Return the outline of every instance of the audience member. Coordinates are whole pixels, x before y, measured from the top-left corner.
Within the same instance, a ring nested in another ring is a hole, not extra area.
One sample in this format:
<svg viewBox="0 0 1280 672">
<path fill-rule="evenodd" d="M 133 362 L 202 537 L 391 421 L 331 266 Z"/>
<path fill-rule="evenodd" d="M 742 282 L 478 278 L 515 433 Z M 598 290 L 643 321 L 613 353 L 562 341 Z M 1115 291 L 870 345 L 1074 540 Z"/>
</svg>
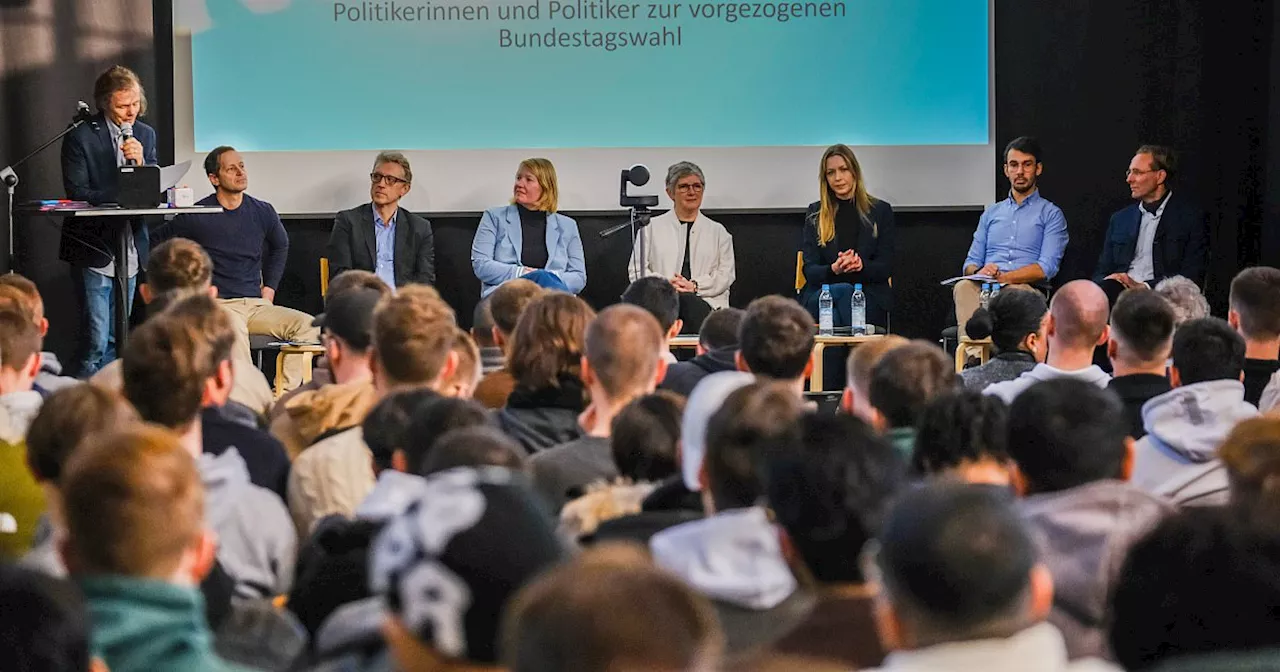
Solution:
<svg viewBox="0 0 1280 672">
<path fill-rule="evenodd" d="M 679 335 L 685 326 L 680 318 L 680 293 L 669 279 L 658 276 L 647 276 L 633 280 L 621 296 L 621 303 L 635 305 L 649 313 L 656 319 L 664 334 L 667 342 Z M 663 351 L 663 357 L 670 365 L 678 361 L 668 348 Z"/>
<path fill-rule="evenodd" d="M 497 371 L 486 373 L 477 386 L 473 396 L 487 408 L 501 410 L 515 385 L 515 380 L 510 371 L 508 362 L 511 340 L 521 316 L 529 305 L 545 294 L 546 290 L 529 280 L 515 279 L 501 284 L 491 295 L 482 300 L 488 305 L 492 318 L 492 339 L 503 352 L 503 367 Z"/>
<path fill-rule="evenodd" d="M 479 468 L 484 467 L 499 467 L 513 471 L 523 471 L 525 466 L 519 445 L 500 431 L 485 424 L 450 430 L 439 437 L 433 444 L 429 452 L 422 461 L 419 472 L 424 477 L 461 467 Z"/>
<path fill-rule="evenodd" d="M 373 313 L 383 294 L 375 289 L 357 287 L 339 291 L 331 290 L 326 299 L 326 311 L 315 320 L 321 327 L 321 341 L 333 382 L 314 390 L 300 392 L 279 404 L 285 410 L 272 421 L 271 431 L 285 446 L 294 459 L 319 438 L 359 425 L 377 400 L 372 383 L 372 345 Z M 360 271 L 348 271 L 343 278 Z"/>
<path fill-rule="evenodd" d="M 995 353 L 985 364 L 963 370 L 960 374 L 964 387 L 981 391 L 992 384 L 1015 379 L 1044 362 L 1047 355 L 1046 324 L 1049 305 L 1039 292 L 1019 291 L 999 291 L 989 302 L 986 308 L 979 307 L 964 327 L 968 338 L 980 340 L 990 337 Z"/>
<path fill-rule="evenodd" d="M 736 363 L 739 370 L 764 378 L 788 383 L 798 397 L 803 394 L 805 382 L 813 369 L 812 352 L 815 340 L 815 328 L 809 313 L 793 300 L 774 295 L 756 299 L 749 304 L 739 330 L 739 350 L 736 356 Z"/>
<path fill-rule="evenodd" d="M 735 356 L 739 345 L 738 335 L 745 311 L 735 308 L 722 308 L 711 312 L 701 325 L 694 358 L 670 365 L 659 387 L 687 397 L 691 394 L 694 387 L 704 378 L 713 373 L 736 370 Z"/>
<path fill-rule="evenodd" d="M 409 285 L 381 298 L 374 311 L 371 344 L 372 378 L 376 397 L 380 400 L 396 392 L 425 388 L 438 392 L 457 368 L 458 358 L 453 352 L 456 325 L 453 311 L 434 288 L 422 285 Z M 354 426 L 317 441 L 295 459 L 289 482 L 289 507 L 299 531 L 305 536 L 320 519 L 333 514 L 351 515 L 374 487 L 374 474 L 370 466 L 371 455 L 360 426 Z"/>
<path fill-rule="evenodd" d="M 690 672 L 709 672 L 720 669 L 723 637 L 714 612 L 705 599 L 674 577 L 654 567 L 643 552 L 623 546 L 589 552 L 571 562 L 551 570 L 519 593 L 510 607 L 502 631 L 503 661 L 510 672 L 618 672 L 624 670 L 680 670 Z"/>
<path fill-rule="evenodd" d="M 661 391 L 636 398 L 618 412 L 612 423 L 610 440 L 611 458 L 619 476 L 611 481 L 590 485 L 586 493 L 565 505 L 560 514 L 560 530 L 568 536 L 577 539 L 593 535 L 601 523 L 623 517 L 641 514 L 644 501 L 662 481 L 679 475 L 679 445 L 685 398 L 669 391 Z"/>
<path fill-rule="evenodd" d="M 495 324 L 491 307 L 492 295 L 478 302 L 473 312 L 473 319 L 470 333 L 480 349 L 481 357 L 482 377 L 502 370 L 505 366 L 505 355 L 495 336 Z"/>
<path fill-rule="evenodd" d="M 507 607 L 520 589 L 564 558 L 564 550 L 538 497 L 510 472 L 499 468 L 472 469 L 460 468 L 435 474 L 427 479 L 422 493 L 378 535 L 370 555 L 370 585 L 391 612 L 382 623 L 383 638 L 400 670 L 471 670 L 499 664 L 499 627 Z M 352 648 L 371 643 L 355 640 Z M 419 530 L 436 530 L 426 537 Z"/>
<path fill-rule="evenodd" d="M 32 548 L 22 560 L 22 564 L 59 578 L 66 573 L 58 552 L 58 546 L 65 535 L 65 524 L 62 513 L 60 484 L 63 468 L 77 446 L 88 438 L 123 430 L 138 420 L 133 408 L 119 396 L 93 385 L 79 385 L 59 390 L 50 396 L 32 422 L 26 442 L 26 459 L 31 473 L 43 492 L 47 510 L 37 526 Z"/>
<path fill-rule="evenodd" d="M 840 407 L 844 413 L 857 417 L 869 424 L 873 424 L 876 418 L 874 410 L 870 403 L 870 384 L 874 368 L 887 353 L 908 343 L 908 339 L 895 335 L 887 335 L 872 341 L 855 347 L 849 355 L 846 364 L 846 379 Z"/>
<path fill-rule="evenodd" d="M 454 334 L 455 338 L 451 351 L 457 356 L 457 365 L 450 376 L 442 382 L 439 391 L 443 396 L 467 399 L 471 398 L 481 379 L 481 354 L 477 343 L 466 330 L 455 327 Z"/>
<path fill-rule="evenodd" d="M 9 287 L 17 291 L 37 326 L 43 347 L 43 340 L 48 336 L 49 322 L 46 316 L 43 298 L 34 282 L 23 276 L 13 272 L 0 275 L 0 287 Z M 79 380 L 73 377 L 63 375 L 64 368 L 55 353 L 41 350 L 41 369 L 35 380 L 34 388 L 45 396 L 60 389 L 78 384 Z"/>
<path fill-rule="evenodd" d="M 528 304 L 519 319 L 508 349 L 508 369 L 516 384 L 498 415 L 499 426 L 521 444 L 528 455 L 581 437 L 584 433 L 577 418 L 587 407 L 587 390 L 581 378 L 581 363 L 584 352 L 586 330 L 596 314 L 585 302 L 573 295 L 561 292 L 550 292 Z"/>
<path fill-rule="evenodd" d="M 807 614 L 812 605 L 812 595 L 797 589 L 798 585 L 782 553 L 779 536 L 760 501 L 765 494 L 764 465 L 768 454 L 789 437 L 804 406 L 786 383 L 760 381 L 734 391 L 710 418 L 706 432 L 706 451 L 699 476 L 707 518 L 670 527 L 653 535 L 649 543 L 657 565 L 677 575 L 714 602 L 726 635 L 727 651 L 736 656 L 769 649 L 777 639 L 791 631 Z"/>
<path fill-rule="evenodd" d="M 247 195 L 248 179 L 242 156 L 233 147 L 221 146 L 210 151 L 204 162 L 204 169 L 215 191 L 197 204 L 222 207 L 222 211 L 212 214 L 180 214 L 158 232 L 162 238 L 182 237 L 193 240 L 206 250 L 214 261 L 212 281 L 221 304 L 241 317 L 250 334 L 261 334 L 284 340 L 315 342 L 319 340 L 319 331 L 312 323 L 312 316 L 290 308 L 275 305 L 275 292 L 282 278 L 288 253 L 289 239 L 278 214 L 270 204 Z M 286 357 L 283 368 L 286 389 L 293 389 L 302 383 L 302 362 L 300 357 Z"/>
<path fill-rule="evenodd" d="M 927 404 L 938 395 L 956 389 L 959 379 L 949 358 L 935 345 L 918 339 L 891 350 L 884 355 L 871 371 L 868 400 L 874 414 L 872 425 L 892 443 L 905 464 L 911 459 L 916 439 L 916 423 Z"/>
<path fill-rule="evenodd" d="M 636 306 L 621 304 L 604 309 L 587 327 L 580 374 L 592 401 L 578 420 L 585 434 L 580 438 L 535 454 L 529 462 L 534 485 L 557 513 L 569 501 L 581 495 L 586 485 L 615 478 L 618 472 L 610 450 L 611 427 L 617 414 L 634 399 L 653 392 L 666 371 L 664 353 L 668 353 L 660 326 L 645 310 Z M 670 283 L 660 278 L 649 277 L 636 281 L 656 280 L 671 291 L 675 291 Z"/>
<path fill-rule="evenodd" d="M 230 352 L 235 340 L 229 320 L 210 297 L 197 295 L 189 298 L 134 330 L 123 351 L 124 393 L 144 421 L 170 429 L 178 435 L 180 444 L 197 462 L 204 493 L 204 511 L 208 527 L 217 535 L 217 560 L 236 581 L 237 593 L 250 597 L 268 597 L 287 591 L 292 578 L 297 539 L 286 510 L 278 495 L 251 483 L 245 461 L 234 446 L 217 456 L 203 452 L 201 406 L 229 390 L 231 373 Z M 197 311 L 203 309 L 204 319 L 197 318 Z"/>
<path fill-rule="evenodd" d="M 786 545 L 811 574 L 817 585 L 817 603 L 808 618 L 774 647 L 778 651 L 838 661 L 851 668 L 860 669 L 879 665 L 885 655 L 875 630 L 874 591 L 861 571 L 860 557 L 865 545 L 875 537 L 890 500 L 906 483 L 905 470 L 897 453 L 866 424 L 854 417 L 810 415 L 801 417 L 794 445 L 785 445 L 767 460 L 767 495 L 777 521 L 786 534 Z"/>
<path fill-rule="evenodd" d="M 1231 504 L 1243 510 L 1254 510 L 1268 516 L 1274 516 L 1280 512 L 1280 418 L 1265 416 L 1242 421 L 1229 433 L 1217 452 L 1227 472 Z"/>
<path fill-rule="evenodd" d="M 1054 625 L 1044 622 L 1053 603 L 1053 580 L 1048 569 L 1038 562 L 1036 545 L 1026 524 L 1020 520 L 1007 496 L 995 488 L 954 483 L 936 483 L 905 493 L 889 512 L 869 569 L 878 573 L 883 590 L 878 594 L 880 635 L 887 648 L 894 651 L 887 656 L 881 670 L 1036 670 L 1040 671 L 1107 670 L 1115 669 L 1092 659 L 1069 663 L 1062 635 Z"/>
<path fill-rule="evenodd" d="M 99 660 L 91 665 L 89 641 L 90 625 L 83 597 L 69 583 L 33 571 L 8 565 L 0 565 L 0 603 L 5 607 L 0 619 L 0 660 L 4 661 L 5 669 L 20 672 L 99 672 L 103 669 Z"/>
<path fill-rule="evenodd" d="M 400 447 L 404 452 L 403 471 L 422 475 L 423 462 L 434 449 L 435 445 L 447 432 L 481 426 L 494 428 L 496 424 L 491 413 L 474 400 L 461 398 L 440 396 L 427 399 L 413 408 L 407 429 Z M 375 449 L 375 462 L 383 458 Z M 388 452 L 388 456 L 395 457 Z"/>
<path fill-rule="evenodd" d="M 1246 347 L 1246 358 L 1244 368 L 1245 401 L 1258 406 L 1264 389 L 1280 368 L 1280 269 L 1261 266 L 1243 270 L 1233 279 L 1230 289 L 1228 321 L 1244 339 Z"/>
<path fill-rule="evenodd" d="M 1080 380 L 1061 379 L 1035 384 L 1015 400 L 1009 412 L 1009 450 L 1018 466 L 1018 489 L 1024 497 L 1019 507 L 1025 519 L 1042 535 L 1042 560 L 1054 578 L 1054 608 L 1048 619 L 1062 630 L 1071 659 L 1089 656 L 1110 657 L 1104 627 L 1109 618 L 1107 598 L 1119 578 L 1118 570 L 1129 547 L 1175 507 L 1168 502 L 1127 483 L 1133 464 L 1133 447 L 1124 408 L 1112 394 Z"/>
<path fill-rule="evenodd" d="M 1244 400 L 1244 388 L 1241 382 L 1246 350 L 1243 339 L 1222 319 L 1203 318 L 1184 323 L 1176 331 L 1173 339 L 1170 378 L 1173 390 L 1150 400 L 1143 408 L 1143 421 L 1148 434 L 1136 444 L 1132 479 L 1135 484 L 1151 493 L 1170 498 L 1180 505 L 1218 505 L 1227 499 L 1227 477 L 1216 455 L 1217 449 L 1236 423 L 1257 415 L 1257 409 Z"/>
<path fill-rule="evenodd" d="M 1280 639 L 1274 626 L 1276 605 L 1280 603 L 1280 541 L 1273 526 L 1260 523 L 1229 508 L 1206 507 L 1187 509 L 1165 520 L 1135 544 L 1126 558 L 1112 600 L 1113 618 L 1110 623 L 1110 642 L 1119 663 L 1128 670 L 1211 671 L 1275 669 Z"/>
<path fill-rule="evenodd" d="M 1154 288 L 1155 292 L 1169 301 L 1174 308 L 1177 326 L 1190 320 L 1209 317 L 1211 313 L 1208 301 L 1196 283 L 1182 276 L 1172 276 L 1158 282 Z"/>
<path fill-rule="evenodd" d="M 1076 280 L 1066 284 L 1055 293 L 1050 303 L 1045 329 L 1048 353 L 1044 361 L 1015 379 L 991 385 L 983 393 L 997 395 L 1009 404 L 1024 390 L 1039 381 L 1065 377 L 1083 380 L 1099 387 L 1106 387 L 1111 377 L 1093 362 L 1095 347 L 1107 343 L 1108 335 L 1109 302 L 1106 295 L 1098 285 L 1088 280 Z"/>
<path fill-rule="evenodd" d="M 31 388 L 40 368 L 40 341 L 38 329 L 27 313 L 12 309 L 0 308 L 0 352 L 5 354 L 0 360 L 0 560 L 17 560 L 30 548 L 40 519 L 46 508 L 46 501 L 41 488 L 27 466 L 26 434 L 29 426 L 42 405 L 43 397 Z"/>
<path fill-rule="evenodd" d="M 200 472 L 193 458 L 199 449 L 184 448 L 174 434 L 158 428 L 138 426 L 123 432 L 108 434 L 76 451 L 68 462 L 62 480 L 68 535 L 62 551 L 67 568 L 86 598 L 92 630 L 91 649 L 112 672 L 138 672 L 161 669 L 178 670 L 238 670 L 217 657 L 212 648 L 212 636 L 202 611 L 200 593 L 195 589 L 215 561 L 215 533 L 209 529 Z M 143 336 L 164 329 L 153 320 L 134 332 Z M 198 404 L 188 404 L 192 421 L 198 418 Z M 132 378 L 126 364 L 126 382 Z"/>
<path fill-rule="evenodd" d="M 1009 454 L 1007 432 L 1008 410 L 1003 401 L 970 388 L 941 393 L 924 406 L 918 418 L 914 450 L 911 456 L 911 470 L 917 476 L 999 486 L 1012 486 L 1013 461 Z"/>
<path fill-rule="evenodd" d="M 1142 288 L 1122 291 L 1112 309 L 1110 336 L 1107 346 L 1107 353 L 1113 367 L 1113 377 L 1107 387 L 1118 395 L 1125 407 L 1131 438 L 1140 439 L 1147 434 L 1142 419 L 1142 409 L 1146 402 L 1171 390 L 1167 370 L 1176 318 L 1172 304 L 1155 292 Z"/>
</svg>

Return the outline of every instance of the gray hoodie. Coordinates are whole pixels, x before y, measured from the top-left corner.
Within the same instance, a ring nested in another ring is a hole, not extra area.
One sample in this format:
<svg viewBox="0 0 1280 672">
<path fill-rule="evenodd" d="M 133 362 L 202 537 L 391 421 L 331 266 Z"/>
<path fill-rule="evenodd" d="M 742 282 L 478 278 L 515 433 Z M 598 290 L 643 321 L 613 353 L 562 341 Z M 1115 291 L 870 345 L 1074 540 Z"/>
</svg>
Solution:
<svg viewBox="0 0 1280 672">
<path fill-rule="evenodd" d="M 1176 510 L 1172 503 L 1119 480 L 1103 480 L 1058 492 L 1033 495 L 1018 502 L 1022 515 L 1037 531 L 1043 560 L 1054 578 L 1054 607 L 1048 619 L 1063 632 L 1070 659 L 1092 656 L 1110 658 L 1105 627 L 1109 595 L 1120 574 L 1121 566 L 1132 544 L 1165 516 Z"/>
<path fill-rule="evenodd" d="M 42 357 L 41 368 L 34 382 L 47 393 L 55 392 L 61 389 L 79 384 L 83 381 L 73 377 L 62 375 L 63 368 L 56 354 L 52 352 L 46 351 L 41 353 Z"/>
<path fill-rule="evenodd" d="M 43 398 L 37 391 L 27 390 L 0 395 L 0 440 L 10 443 L 16 443 L 24 441 L 31 422 L 38 413 L 43 403 Z"/>
<path fill-rule="evenodd" d="M 1010 405 L 1016 397 L 1035 383 L 1048 380 L 1065 378 L 1084 381 L 1105 389 L 1112 377 L 1095 364 L 1084 369 L 1069 371 L 1062 370 L 1044 363 L 1040 363 L 1017 378 L 989 385 L 983 390 L 983 394 L 997 396 Z"/>
<path fill-rule="evenodd" d="M 297 540 L 296 530 L 283 503 L 275 493 L 251 483 L 245 462 L 235 448 L 229 448 L 218 457 L 204 452 L 198 461 L 206 496 L 205 509 L 206 524 L 217 534 L 218 550 L 217 557 L 224 568 L 236 581 L 236 593 L 244 597 L 271 597 L 288 592 L 294 571 Z"/>
<path fill-rule="evenodd" d="M 1211 506 L 1227 502 L 1228 477 L 1215 453 L 1227 435 L 1239 422 L 1258 415 L 1257 409 L 1244 400 L 1244 385 L 1238 380 L 1215 380 L 1183 386 L 1149 400 L 1142 408 L 1144 426 L 1148 434 L 1136 444 L 1132 483 L 1151 493 L 1167 497 L 1180 505 Z"/>
</svg>

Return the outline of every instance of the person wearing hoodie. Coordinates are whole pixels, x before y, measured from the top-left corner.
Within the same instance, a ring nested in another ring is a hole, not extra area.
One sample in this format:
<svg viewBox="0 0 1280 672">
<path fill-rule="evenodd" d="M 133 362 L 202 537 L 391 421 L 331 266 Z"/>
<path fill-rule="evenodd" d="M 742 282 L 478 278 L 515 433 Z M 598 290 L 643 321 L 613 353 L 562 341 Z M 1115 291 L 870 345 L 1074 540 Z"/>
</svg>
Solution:
<svg viewBox="0 0 1280 672">
<path fill-rule="evenodd" d="M 1089 280 L 1076 280 L 1066 284 L 1055 293 L 1050 303 L 1045 329 L 1048 351 L 1045 361 L 1015 379 L 994 384 L 985 388 L 984 393 L 998 396 L 1009 404 L 1023 391 L 1039 381 L 1062 377 L 1076 378 L 1101 387 L 1106 387 L 1111 377 L 1093 362 L 1095 349 L 1108 341 L 1109 302 L 1106 295 L 1098 285 Z"/>
<path fill-rule="evenodd" d="M 1040 535 L 1042 560 L 1054 577 L 1054 607 L 1047 619 L 1062 630 L 1070 659 L 1093 656 L 1111 658 L 1104 628 L 1110 617 L 1107 598 L 1119 578 L 1119 568 L 1130 547 L 1167 515 L 1176 511 L 1173 503 L 1144 491 L 1127 482 L 1133 465 L 1133 438 L 1129 435 L 1124 408 L 1112 394 L 1082 381 L 1066 379 L 1041 382 L 1020 395 L 1011 406 L 1007 445 L 1018 467 L 1015 473 L 1016 488 L 1023 497 L 1018 506 L 1021 514 Z"/>
<path fill-rule="evenodd" d="M 1215 452 L 1238 422 L 1258 415 L 1257 409 L 1246 401 L 1242 378 L 1246 349 L 1244 341 L 1227 322 L 1217 318 L 1203 318 L 1186 322 L 1177 329 L 1173 341 L 1170 380 L 1174 389 L 1147 402 L 1143 408 L 1143 421 L 1148 434 L 1135 445 L 1132 480 L 1134 484 L 1154 494 L 1170 498 L 1180 505 L 1211 506 L 1226 503 L 1228 492 L 1228 476 Z"/>
<path fill-rule="evenodd" d="M 46 508 L 46 502 L 42 490 L 26 466 L 27 460 L 26 435 L 31 422 L 42 406 L 43 397 L 33 389 L 34 380 L 40 369 L 40 341 L 38 329 L 26 313 L 12 309 L 0 308 L 0 362 L 0 560 L 17 560 L 30 548 L 40 519 Z"/>
<path fill-rule="evenodd" d="M 940 348 L 926 341 L 916 340 L 888 351 L 872 369 L 869 386 L 869 405 L 872 410 L 871 424 L 891 442 L 905 465 L 911 461 L 915 446 L 917 432 L 916 425 L 921 413 L 931 400 L 941 394 L 957 389 L 959 380 L 952 363 Z"/>
<path fill-rule="evenodd" d="M 47 336 L 49 328 L 49 322 L 45 314 L 43 298 L 34 282 L 19 274 L 11 272 L 0 276 L 0 287 L 9 287 L 17 291 L 26 309 L 31 315 L 38 328 L 42 343 Z M 41 369 L 36 378 L 33 388 L 46 397 L 56 391 L 80 383 L 80 379 L 62 375 L 64 369 L 55 353 L 48 351 L 41 351 Z"/>
<path fill-rule="evenodd" d="M 727 652 L 733 656 L 748 656 L 765 651 L 804 620 L 812 607 L 814 596 L 800 589 L 782 550 L 779 534 L 762 504 L 766 486 L 762 478 L 766 451 L 788 438 L 803 410 L 803 404 L 786 383 L 758 381 L 731 393 L 720 409 L 711 416 L 706 429 L 706 450 L 698 476 L 707 518 L 670 527 L 653 535 L 648 543 L 656 564 L 686 581 L 691 587 L 712 600 L 725 631 Z"/>
<path fill-rule="evenodd" d="M 656 276 L 647 276 L 633 280 L 621 296 L 621 302 L 639 307 L 653 316 L 657 321 L 665 336 L 667 342 L 681 334 L 685 324 L 680 317 L 680 293 L 669 279 Z M 664 348 L 662 356 L 669 365 L 678 361 L 669 348 Z"/>
<path fill-rule="evenodd" d="M 477 386 L 473 397 L 487 408 L 497 410 L 503 407 L 515 386 L 515 380 L 509 369 L 510 346 L 512 337 L 521 316 L 529 305 L 545 294 L 546 290 L 529 280 L 515 279 L 502 284 L 488 297 L 483 298 L 481 305 L 485 305 L 492 321 L 491 336 L 493 341 L 501 351 L 504 365 L 496 371 L 486 372 Z"/>
<path fill-rule="evenodd" d="M 745 313 L 742 309 L 725 307 L 711 312 L 701 325 L 694 358 L 687 361 L 670 364 L 659 388 L 688 397 L 699 382 L 708 375 L 719 372 L 736 370 L 736 354 L 739 344 L 738 333 Z"/>
<path fill-rule="evenodd" d="M 1045 620 L 1053 603 L 1053 579 L 1048 568 L 1039 562 L 1037 548 L 1028 525 L 1019 517 L 1007 493 L 989 486 L 937 482 L 907 492 L 892 506 L 866 567 L 879 582 L 877 624 L 882 641 L 890 651 L 879 671 L 888 672 L 929 672 L 937 670 L 971 670 L 985 672 L 1118 672 L 1118 668 L 1094 658 L 1070 662 L 1061 631 Z"/>
<path fill-rule="evenodd" d="M 389 290 L 382 292 L 361 285 L 331 293 L 326 297 L 326 311 L 316 318 L 316 324 L 321 327 L 321 340 L 333 382 L 314 390 L 300 392 L 279 404 L 285 409 L 271 422 L 271 434 L 283 443 L 291 458 L 295 458 L 319 438 L 331 432 L 344 430 L 359 424 L 376 402 L 372 381 L 372 338 L 373 314 L 378 302 Z"/>
<path fill-rule="evenodd" d="M 587 408 L 587 392 L 581 378 L 581 367 L 587 327 L 595 317 L 595 313 L 586 302 L 571 294 L 560 292 L 549 292 L 528 305 L 520 318 L 512 337 L 508 354 L 508 368 L 516 383 L 498 415 L 499 426 L 520 443 L 528 455 L 584 436 L 577 417 Z"/>
<path fill-rule="evenodd" d="M 1273 375 L 1280 371 L 1280 269 L 1260 266 L 1243 270 L 1233 279 L 1230 288 L 1228 321 L 1246 341 L 1246 356 L 1244 371 L 1245 401 L 1257 406 Z"/>
<path fill-rule="evenodd" d="M 600 312 L 587 328 L 581 375 L 592 402 L 578 419 L 585 433 L 582 437 L 537 453 L 529 461 L 534 485 L 558 514 L 567 502 L 583 493 L 586 486 L 597 481 L 607 481 L 619 475 L 610 448 L 611 427 L 617 414 L 634 399 L 654 391 L 667 370 L 663 353 L 669 353 L 659 322 L 641 307 L 619 303 Z M 672 285 L 662 281 L 668 289 Z"/>
<path fill-rule="evenodd" d="M 375 394 L 379 401 L 397 392 L 418 389 L 429 389 L 438 393 L 444 382 L 450 379 L 458 367 L 458 357 L 454 350 L 456 325 L 454 312 L 434 288 L 421 285 L 408 285 L 381 299 L 374 310 L 372 334 L 372 377 Z M 370 452 L 360 425 L 330 435 L 303 451 L 294 462 L 290 476 L 288 502 L 295 524 L 303 537 L 310 534 L 316 522 L 333 513 L 351 517 L 375 485 Z"/>
<path fill-rule="evenodd" d="M 775 651 L 841 662 L 848 668 L 861 669 L 881 664 L 884 652 L 876 631 L 873 592 L 859 562 L 863 547 L 876 535 L 890 501 L 907 483 L 907 470 L 892 446 L 876 434 L 867 424 L 853 417 L 811 414 L 801 418 L 793 443 L 772 452 L 766 463 L 768 500 L 785 535 L 784 546 L 810 573 L 817 584 L 817 603 L 808 618 L 774 646 Z"/>
<path fill-rule="evenodd" d="M 193 456 L 199 454 L 199 447 L 184 447 L 170 431 L 139 425 L 122 432 L 108 434 L 74 452 L 63 475 L 67 536 L 61 550 L 68 570 L 86 598 L 91 626 L 91 651 L 113 672 L 143 672 L 153 670 L 181 670 L 193 672 L 228 672 L 242 670 L 215 655 L 212 635 L 206 622 L 200 593 L 196 587 L 214 563 L 216 542 L 213 531 L 208 529 L 202 478 Z M 198 408 L 193 403 L 190 418 L 196 418 Z"/>
<path fill-rule="evenodd" d="M 1147 433 L 1142 420 L 1142 407 L 1151 399 L 1166 393 L 1172 389 L 1167 376 L 1167 365 L 1175 328 L 1176 316 L 1172 304 L 1158 294 L 1143 287 L 1122 291 L 1112 310 L 1110 335 L 1107 345 L 1107 353 L 1113 368 L 1113 377 L 1107 387 L 1118 395 L 1125 407 L 1130 436 L 1136 440 L 1144 437 Z"/>
<path fill-rule="evenodd" d="M 748 306 L 739 331 L 740 341 L 735 360 L 738 370 L 766 379 L 784 383 L 794 392 L 797 398 L 803 397 L 806 382 L 813 370 L 813 349 L 815 341 L 815 326 L 807 310 L 793 300 L 775 294 L 753 300 Z"/>
<path fill-rule="evenodd" d="M 271 597 L 287 591 L 292 580 L 297 538 L 284 505 L 276 494 L 252 483 L 244 460 L 234 447 L 217 456 L 203 451 L 201 408 L 210 400 L 224 395 L 231 384 L 231 351 L 236 337 L 226 313 L 208 295 L 192 295 L 136 328 L 125 346 L 122 367 L 125 397 L 133 404 L 142 419 L 177 432 L 182 445 L 196 459 L 205 493 L 204 513 L 207 525 L 218 535 L 217 560 L 235 580 L 237 593 L 245 597 Z"/>
</svg>

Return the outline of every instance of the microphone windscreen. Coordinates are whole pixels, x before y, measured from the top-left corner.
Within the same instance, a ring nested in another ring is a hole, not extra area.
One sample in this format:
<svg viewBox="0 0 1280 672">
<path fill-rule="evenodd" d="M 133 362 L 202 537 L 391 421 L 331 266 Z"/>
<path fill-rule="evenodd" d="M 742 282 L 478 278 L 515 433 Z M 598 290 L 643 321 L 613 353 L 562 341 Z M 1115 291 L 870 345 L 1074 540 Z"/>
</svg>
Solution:
<svg viewBox="0 0 1280 672">
<path fill-rule="evenodd" d="M 628 181 L 635 186 L 643 186 L 647 184 L 650 178 L 650 173 L 647 167 L 642 164 L 635 164 L 628 171 Z"/>
<path fill-rule="evenodd" d="M 122 137 L 127 138 L 133 137 L 132 124 L 126 123 L 122 124 L 120 128 Z"/>
</svg>

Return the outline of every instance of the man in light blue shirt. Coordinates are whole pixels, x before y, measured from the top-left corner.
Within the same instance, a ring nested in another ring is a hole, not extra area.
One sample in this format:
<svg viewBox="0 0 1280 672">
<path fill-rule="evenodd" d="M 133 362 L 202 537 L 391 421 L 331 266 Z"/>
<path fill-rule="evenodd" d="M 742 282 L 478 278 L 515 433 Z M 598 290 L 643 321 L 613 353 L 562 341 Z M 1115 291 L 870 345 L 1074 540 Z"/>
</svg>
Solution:
<svg viewBox="0 0 1280 672">
<path fill-rule="evenodd" d="M 375 241 L 375 274 L 385 282 L 389 287 L 396 288 L 396 282 L 394 268 L 394 250 L 398 211 L 392 214 L 389 222 L 384 222 L 382 216 L 377 208 L 373 209 Z"/>
<path fill-rule="evenodd" d="M 981 217 L 963 267 L 964 275 L 984 275 L 1008 289 L 1035 289 L 1055 276 L 1069 239 L 1066 222 L 1062 210 L 1038 193 L 1037 183 L 1042 171 L 1042 151 L 1037 140 L 1024 136 L 1011 141 L 1004 151 L 1004 173 L 1012 185 L 1008 198 L 988 206 Z M 981 282 L 962 279 L 953 286 L 957 323 L 963 338 L 966 323 L 980 305 Z"/>
</svg>

